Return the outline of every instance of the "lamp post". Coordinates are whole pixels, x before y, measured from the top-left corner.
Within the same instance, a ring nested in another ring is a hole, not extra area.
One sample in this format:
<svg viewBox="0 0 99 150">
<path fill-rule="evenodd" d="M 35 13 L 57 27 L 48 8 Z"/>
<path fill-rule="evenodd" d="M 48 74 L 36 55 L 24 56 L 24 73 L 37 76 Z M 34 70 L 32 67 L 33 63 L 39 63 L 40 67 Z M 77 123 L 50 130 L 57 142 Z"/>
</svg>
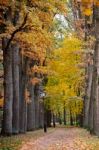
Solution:
<svg viewBox="0 0 99 150">
<path fill-rule="evenodd" d="M 46 134 L 47 130 L 47 120 L 46 111 L 44 103 L 44 99 L 46 95 L 46 93 L 44 91 L 40 93 L 40 97 L 43 101 L 43 105 L 44 117 L 44 131 Z"/>
</svg>

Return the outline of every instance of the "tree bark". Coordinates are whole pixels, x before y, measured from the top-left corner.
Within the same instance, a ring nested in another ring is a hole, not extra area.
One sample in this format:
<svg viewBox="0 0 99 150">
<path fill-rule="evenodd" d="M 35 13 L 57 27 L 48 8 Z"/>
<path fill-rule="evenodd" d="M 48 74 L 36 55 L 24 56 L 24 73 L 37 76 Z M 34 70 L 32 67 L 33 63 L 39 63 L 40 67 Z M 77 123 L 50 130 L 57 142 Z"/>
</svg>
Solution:
<svg viewBox="0 0 99 150">
<path fill-rule="evenodd" d="M 59 111 L 59 117 L 58 115 L 59 121 L 60 126 L 62 123 L 61 115 Z"/>
<path fill-rule="evenodd" d="M 12 110 L 13 94 L 13 88 L 12 73 L 12 49 L 10 45 L 9 47 L 5 52 L 5 47 L 7 44 L 8 39 L 7 41 L 7 39 L 3 39 L 3 44 L 2 42 L 3 49 L 2 47 L 3 51 L 3 59 L 4 63 L 3 61 L 4 65 L 4 100 L 3 115 L 3 119 L 2 130 L 2 134 L 5 135 L 11 135 L 12 133 Z"/>
<path fill-rule="evenodd" d="M 38 129 L 39 127 L 39 84 L 37 85 L 35 85 L 35 128 Z"/>
<path fill-rule="evenodd" d="M 73 126 L 73 119 L 72 114 L 70 109 L 70 125 Z"/>
<path fill-rule="evenodd" d="M 64 118 L 64 125 L 66 125 L 66 109 L 64 105 L 64 114 L 63 112 Z"/>
<path fill-rule="evenodd" d="M 20 85 L 19 83 L 20 91 L 20 102 L 19 103 L 20 105 L 19 110 L 20 108 L 19 113 L 19 123 L 20 131 L 19 129 L 20 133 L 25 133 L 27 129 L 27 103 L 25 99 L 25 91 L 27 87 L 27 73 L 28 63 L 28 59 L 23 57 L 23 59 L 21 56 L 20 61 Z"/>
<path fill-rule="evenodd" d="M 12 66 L 13 70 L 13 113 L 12 124 L 13 128 L 12 126 L 13 129 L 13 133 L 15 134 L 18 134 L 19 132 L 19 46 L 17 44 L 13 44 L 12 50 L 13 62 L 12 61 L 13 65 L 12 63 L 13 68 Z"/>
<path fill-rule="evenodd" d="M 93 133 L 94 133 L 99 136 L 99 7 L 95 7 L 94 11 L 95 10 L 94 14 L 95 16 L 95 36 L 96 40 L 95 45 L 94 60 L 93 65 L 93 75 L 92 86 L 92 90 L 94 90 L 90 93 L 92 93 L 91 98 L 91 107 L 89 112 L 90 114 L 89 123 L 90 129 L 92 132 Z M 90 125 L 91 122 L 91 127 Z"/>
<path fill-rule="evenodd" d="M 89 112 L 90 101 L 91 95 L 91 91 L 92 79 L 93 65 L 89 64 L 87 68 L 88 72 L 87 74 L 88 76 L 87 82 L 86 85 L 87 83 L 86 91 L 86 95 L 84 101 L 84 119 L 83 122 L 84 120 L 83 125 L 85 128 L 88 128 L 88 118 L 90 117 L 88 112 Z"/>
<path fill-rule="evenodd" d="M 53 112 L 53 126 L 55 129 L 56 125 L 55 120 L 55 116 Z"/>
<path fill-rule="evenodd" d="M 51 127 L 51 115 L 52 117 L 51 112 L 50 110 L 47 110 L 46 114 L 47 112 L 47 126 L 50 127 Z"/>
<path fill-rule="evenodd" d="M 93 103 L 93 125 L 94 133 L 98 135 L 99 135 L 99 20 L 96 20 L 96 39 L 95 52 L 96 56 L 95 63 L 95 72 L 94 72 L 96 76 L 94 81 L 95 83 L 95 87 L 96 85 L 95 90 L 95 98 L 92 100 L 94 100 Z"/>
<path fill-rule="evenodd" d="M 43 105 L 42 101 L 40 102 L 39 103 L 39 127 L 42 128 L 43 128 L 44 124 L 44 114 Z"/>
<path fill-rule="evenodd" d="M 43 100 L 43 104 L 44 114 L 44 132 L 47 132 L 47 115 L 45 106 L 44 102 L 44 98 Z"/>
<path fill-rule="evenodd" d="M 30 91 L 29 89 L 30 95 L 30 103 L 27 104 L 27 130 L 30 131 L 35 130 L 35 108 L 34 95 L 34 86 L 31 84 L 29 84 L 29 87 Z"/>
</svg>

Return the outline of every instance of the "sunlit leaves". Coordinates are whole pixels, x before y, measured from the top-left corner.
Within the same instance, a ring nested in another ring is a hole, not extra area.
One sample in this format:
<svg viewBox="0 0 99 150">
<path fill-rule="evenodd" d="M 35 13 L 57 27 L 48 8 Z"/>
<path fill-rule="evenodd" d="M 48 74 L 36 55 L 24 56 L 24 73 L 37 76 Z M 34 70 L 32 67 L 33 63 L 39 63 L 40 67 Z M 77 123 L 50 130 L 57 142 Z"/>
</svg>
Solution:
<svg viewBox="0 0 99 150">
<path fill-rule="evenodd" d="M 87 16 L 91 16 L 93 13 L 93 7 L 94 5 L 98 7 L 99 5 L 99 1 L 97 0 L 76 0 L 76 5 L 78 3 L 79 4 L 80 2 L 81 6 L 81 10 L 83 15 Z"/>
<path fill-rule="evenodd" d="M 61 48 L 54 50 L 54 56 L 52 60 L 50 61 L 49 62 L 49 68 L 51 69 L 53 73 L 48 79 L 48 83 L 46 87 L 46 90 L 48 94 L 49 100 L 47 103 L 50 103 L 50 109 L 56 112 L 60 111 L 61 112 L 63 111 L 64 105 L 69 111 L 71 108 L 72 113 L 78 114 L 81 113 L 83 105 L 83 103 L 81 97 L 83 89 L 83 87 L 82 89 L 84 79 L 83 76 L 83 69 L 79 68 L 79 63 L 83 62 L 82 61 L 82 41 L 73 36 L 71 36 L 66 38 L 65 38 L 63 42 L 62 43 Z M 80 90 L 80 93 L 77 92 Z M 60 104 L 60 108 L 59 106 Z"/>
</svg>

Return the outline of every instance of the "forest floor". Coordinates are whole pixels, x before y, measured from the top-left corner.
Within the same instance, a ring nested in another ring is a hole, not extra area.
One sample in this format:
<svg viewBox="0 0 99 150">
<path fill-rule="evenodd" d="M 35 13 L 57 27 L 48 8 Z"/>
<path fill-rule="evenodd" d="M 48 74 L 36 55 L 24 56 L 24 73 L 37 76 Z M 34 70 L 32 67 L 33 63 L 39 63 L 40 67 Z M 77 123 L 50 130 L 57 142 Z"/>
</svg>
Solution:
<svg viewBox="0 0 99 150">
<path fill-rule="evenodd" d="M 99 150 L 99 141 L 98 137 L 90 135 L 86 130 L 80 128 L 76 128 L 77 127 L 73 128 L 56 128 L 55 131 L 44 135 L 43 137 L 40 137 L 36 140 L 32 139 L 28 142 L 24 144 L 20 150 Z"/>
<path fill-rule="evenodd" d="M 28 132 L 27 134 L 15 136 L 3 138 L 4 137 L 0 137 L 0 150 L 99 150 L 99 139 L 97 136 L 89 135 L 91 134 L 84 129 L 75 127 L 58 127 L 54 129 L 53 128 L 49 128 L 47 133 L 44 133 L 43 130 L 40 130 L 32 132 Z"/>
</svg>

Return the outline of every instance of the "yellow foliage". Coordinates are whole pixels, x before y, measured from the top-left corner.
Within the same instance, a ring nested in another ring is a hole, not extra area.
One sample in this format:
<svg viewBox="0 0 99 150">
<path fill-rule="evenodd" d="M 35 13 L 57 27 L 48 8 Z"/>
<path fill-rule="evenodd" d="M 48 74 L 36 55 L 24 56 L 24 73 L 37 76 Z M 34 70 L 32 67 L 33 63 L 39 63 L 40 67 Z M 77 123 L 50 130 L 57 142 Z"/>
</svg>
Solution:
<svg viewBox="0 0 99 150">
<path fill-rule="evenodd" d="M 84 78 L 83 79 L 84 73 L 84 71 L 81 67 L 80 69 L 78 64 L 82 62 L 82 45 L 80 40 L 73 36 L 69 37 L 66 37 L 63 42 L 61 48 L 54 50 L 54 59 L 53 59 L 48 63 L 50 71 L 51 69 L 53 73 L 54 72 L 52 75 L 49 75 L 48 82 L 46 88 L 47 93 L 50 100 L 50 106 L 53 111 L 58 112 L 59 110 L 62 111 L 64 107 L 64 103 L 68 109 L 72 109 L 72 113 L 76 113 L 77 114 L 81 113 L 83 105 L 82 106 L 82 102 L 81 95 L 82 97 L 83 87 L 82 89 Z M 75 108 L 74 102 L 78 104 L 77 105 Z M 80 90 L 80 93 L 78 97 L 78 94 L 78 90 Z M 60 104 L 60 109 L 59 107 Z M 72 108 L 69 107 L 71 106 Z"/>
<path fill-rule="evenodd" d="M 76 0 L 76 4 L 79 2 L 81 5 L 81 10 L 83 15 L 87 16 L 91 16 L 93 13 L 93 6 L 96 5 L 94 6 L 99 6 L 99 1 L 97 0 Z"/>
<path fill-rule="evenodd" d="M 92 14 L 93 12 L 91 8 L 84 8 L 83 10 L 83 14 L 87 16 L 93 15 Z"/>
</svg>

